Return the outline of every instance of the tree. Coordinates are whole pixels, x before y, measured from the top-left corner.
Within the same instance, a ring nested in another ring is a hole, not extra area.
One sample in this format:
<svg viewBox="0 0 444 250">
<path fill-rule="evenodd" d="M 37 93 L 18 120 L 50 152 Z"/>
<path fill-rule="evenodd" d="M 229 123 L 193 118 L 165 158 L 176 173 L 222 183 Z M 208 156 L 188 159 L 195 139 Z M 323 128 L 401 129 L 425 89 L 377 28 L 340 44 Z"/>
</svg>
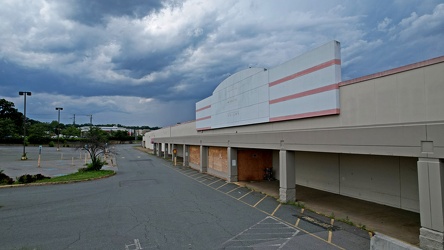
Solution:
<svg viewBox="0 0 444 250">
<path fill-rule="evenodd" d="M 76 127 L 73 125 L 68 125 L 60 132 L 66 137 L 79 137 L 81 133 L 80 129 Z"/>
<path fill-rule="evenodd" d="M 107 134 L 99 128 L 95 127 L 91 127 L 89 131 L 85 135 L 84 141 L 85 145 L 76 147 L 80 149 L 86 150 L 89 154 L 91 159 L 91 163 L 87 166 L 86 171 L 96 171 L 101 169 L 105 163 L 101 160 L 100 156 L 106 154 L 114 154 L 107 148 L 108 139 Z"/>
<path fill-rule="evenodd" d="M 124 141 L 129 141 L 133 139 L 133 137 L 128 135 L 128 132 L 123 130 L 118 130 L 120 131 L 112 131 L 110 134 L 110 139 L 120 141 L 121 144 Z"/>
<path fill-rule="evenodd" d="M 49 134 L 49 126 L 47 123 L 43 123 L 39 122 L 40 123 L 35 123 L 31 125 L 30 126 L 28 130 L 29 137 L 29 141 L 32 143 L 36 143 L 41 144 L 46 143 L 48 142 Z"/>
<path fill-rule="evenodd" d="M 5 99 L 0 99 L 0 119 L 9 119 L 14 123 L 15 127 L 15 131 L 21 131 L 20 128 L 23 128 L 23 114 L 19 112 L 18 111 L 15 107 L 14 103 L 10 102 Z"/>
<path fill-rule="evenodd" d="M 16 136 L 17 130 L 15 125 L 13 121 L 9 118 L 0 118 L 0 139 L 8 137 L 12 137 Z"/>
</svg>

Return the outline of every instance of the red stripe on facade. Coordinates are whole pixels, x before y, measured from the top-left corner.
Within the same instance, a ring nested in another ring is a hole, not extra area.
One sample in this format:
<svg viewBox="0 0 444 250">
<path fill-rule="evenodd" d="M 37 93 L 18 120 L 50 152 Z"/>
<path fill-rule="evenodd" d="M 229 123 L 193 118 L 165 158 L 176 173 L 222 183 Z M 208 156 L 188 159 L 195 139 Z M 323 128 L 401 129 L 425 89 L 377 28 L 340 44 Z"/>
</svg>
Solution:
<svg viewBox="0 0 444 250">
<path fill-rule="evenodd" d="M 269 83 L 269 87 L 271 87 L 290 80 L 300 77 L 304 75 L 309 74 L 327 67 L 334 65 L 339 65 L 341 64 L 341 60 L 339 59 L 335 59 L 328 61 L 310 68 L 304 70 L 291 75 L 285 77 L 275 81 Z"/>
<path fill-rule="evenodd" d="M 204 117 L 196 119 L 196 121 L 200 121 L 204 120 L 211 119 L 211 116 L 208 116 Z"/>
<path fill-rule="evenodd" d="M 209 106 L 206 106 L 196 110 L 196 112 L 197 112 L 207 109 L 211 108 L 211 105 L 207 105 Z"/>
<path fill-rule="evenodd" d="M 333 85 L 329 85 L 322 87 L 298 93 L 291 95 L 290 95 L 275 99 L 269 101 L 269 104 L 273 104 L 290 100 L 295 99 L 302 97 L 324 92 L 337 89 L 339 88 L 338 84 L 331 84 Z"/>
<path fill-rule="evenodd" d="M 435 58 L 416 63 L 411 64 L 396 68 L 369 75 L 349 80 L 339 83 L 340 86 L 344 86 L 352 84 L 370 80 L 395 74 L 424 67 L 431 65 L 440 63 L 444 62 L 444 56 L 443 56 Z"/>
<path fill-rule="evenodd" d="M 275 117 L 269 119 L 270 122 L 282 121 L 289 120 L 306 118 L 318 116 L 331 115 L 340 113 L 340 109 L 329 109 L 331 110 L 327 110 L 311 112 L 299 114 L 289 115 L 285 116 Z"/>
</svg>

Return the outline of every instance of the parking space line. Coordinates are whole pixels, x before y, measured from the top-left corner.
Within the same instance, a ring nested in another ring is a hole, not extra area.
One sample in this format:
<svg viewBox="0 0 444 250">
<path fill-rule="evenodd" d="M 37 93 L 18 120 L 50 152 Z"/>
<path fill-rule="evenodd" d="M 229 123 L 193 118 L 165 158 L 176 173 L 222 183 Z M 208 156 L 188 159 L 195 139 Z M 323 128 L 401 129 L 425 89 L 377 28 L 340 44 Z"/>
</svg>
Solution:
<svg viewBox="0 0 444 250">
<path fill-rule="evenodd" d="M 205 174 L 201 174 L 203 175 L 196 178 L 194 179 L 197 180 L 201 178 L 205 178 L 207 176 Z"/>
<path fill-rule="evenodd" d="M 219 181 L 222 181 L 219 179 L 207 185 L 208 186 L 209 186 Z"/>
<path fill-rule="evenodd" d="M 328 238 L 327 240 L 330 244 L 332 240 L 332 230 L 329 230 L 328 233 Z"/>
<path fill-rule="evenodd" d="M 222 185 L 215 189 L 217 190 L 222 187 L 228 184 L 228 182 L 226 182 L 226 183 Z"/>
<path fill-rule="evenodd" d="M 300 220 L 299 216 L 298 219 L 296 221 L 295 226 L 298 227 Z M 304 208 L 301 208 L 301 214 L 305 213 L 304 212 Z"/>
<path fill-rule="evenodd" d="M 266 194 L 262 199 L 257 202 L 253 207 L 255 207 L 264 200 L 267 196 Z"/>
<path fill-rule="evenodd" d="M 203 180 L 202 180 L 198 182 L 202 182 L 201 183 L 207 180 L 209 181 L 213 181 L 215 179 L 210 177 L 212 176 L 207 176 L 205 177 L 209 177 L 211 178 L 207 178 Z"/>
<path fill-rule="evenodd" d="M 226 193 L 227 194 L 228 194 L 242 187 L 239 187 L 241 186 L 238 187 L 233 189 Z"/>
<path fill-rule="evenodd" d="M 202 174 L 198 172 L 199 173 L 187 175 L 190 177 L 192 177 Z"/>
<path fill-rule="evenodd" d="M 239 200 L 240 200 L 248 195 L 254 191 L 252 189 L 251 191 L 245 194 L 238 198 L 236 199 Z"/>
<path fill-rule="evenodd" d="M 281 206 L 283 204 L 279 203 L 278 205 L 272 213 L 271 215 L 274 216 L 274 215 L 278 210 Z"/>
</svg>

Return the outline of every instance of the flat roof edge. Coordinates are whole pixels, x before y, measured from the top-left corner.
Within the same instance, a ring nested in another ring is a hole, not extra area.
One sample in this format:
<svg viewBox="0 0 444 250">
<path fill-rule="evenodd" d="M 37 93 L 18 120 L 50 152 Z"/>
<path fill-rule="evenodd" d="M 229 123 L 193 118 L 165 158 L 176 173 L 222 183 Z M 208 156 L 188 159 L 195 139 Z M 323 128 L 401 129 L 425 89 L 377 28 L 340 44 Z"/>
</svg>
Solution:
<svg viewBox="0 0 444 250">
<path fill-rule="evenodd" d="M 340 82 L 338 86 L 344 86 L 361 82 L 370 80 L 387 76 L 407 71 L 440 63 L 444 62 L 444 56 L 439 56 L 441 57 L 438 57 L 419 62 L 411 64 L 388 70 L 353 79 L 345 81 Z"/>
</svg>

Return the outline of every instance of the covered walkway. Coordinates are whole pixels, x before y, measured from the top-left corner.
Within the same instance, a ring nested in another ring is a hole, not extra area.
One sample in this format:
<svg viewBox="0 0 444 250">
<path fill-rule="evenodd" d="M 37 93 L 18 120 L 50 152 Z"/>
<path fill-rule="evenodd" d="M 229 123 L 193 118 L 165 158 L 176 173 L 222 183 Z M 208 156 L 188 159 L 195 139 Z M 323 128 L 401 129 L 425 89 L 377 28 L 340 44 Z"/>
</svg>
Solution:
<svg viewBox="0 0 444 250">
<path fill-rule="evenodd" d="M 297 185 L 296 190 L 297 202 L 305 208 L 334 219 L 354 224 L 355 226 L 364 228 L 371 231 L 382 233 L 416 246 L 420 246 L 419 245 L 420 214 L 396 208 L 370 202 L 305 187 Z M 279 198 L 279 181 L 263 181 L 259 182 L 238 182 L 238 185 L 246 187 L 266 194 L 274 197 Z"/>
</svg>

